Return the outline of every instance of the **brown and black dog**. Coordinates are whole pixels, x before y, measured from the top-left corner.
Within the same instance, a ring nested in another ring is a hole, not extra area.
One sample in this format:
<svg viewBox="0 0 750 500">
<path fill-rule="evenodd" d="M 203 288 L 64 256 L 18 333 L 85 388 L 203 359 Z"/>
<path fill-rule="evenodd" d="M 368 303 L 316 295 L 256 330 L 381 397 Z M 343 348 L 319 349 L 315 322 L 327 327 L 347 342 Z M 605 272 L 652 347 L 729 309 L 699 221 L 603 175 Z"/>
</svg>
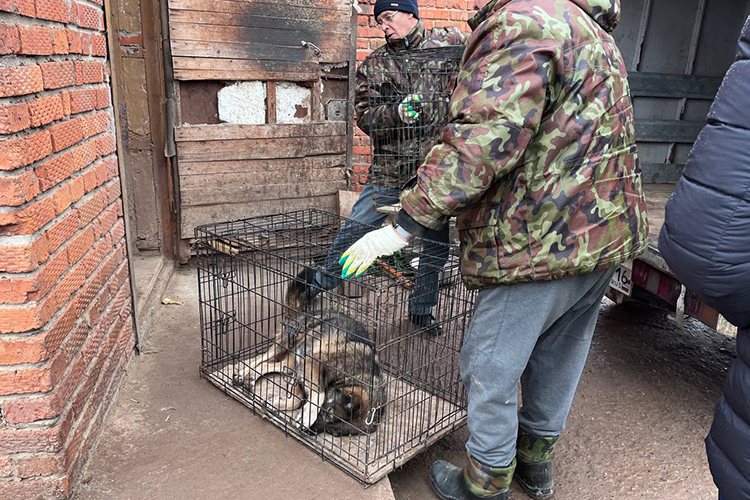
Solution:
<svg viewBox="0 0 750 500">
<path fill-rule="evenodd" d="M 317 433 L 324 432 L 339 436 L 364 433 L 375 428 L 383 417 L 386 394 L 382 373 L 375 347 L 364 325 L 347 315 L 335 311 L 311 309 L 316 295 L 311 287 L 314 277 L 314 269 L 307 268 L 289 283 L 285 298 L 285 317 L 282 328 L 267 351 L 253 360 L 242 376 L 242 383 L 248 390 L 253 390 L 257 381 L 263 376 L 274 373 L 294 373 L 296 379 L 287 401 L 298 401 L 293 407 L 277 398 L 271 404 L 281 411 L 295 410 L 301 405 L 302 411 L 297 424 L 301 429 Z"/>
</svg>

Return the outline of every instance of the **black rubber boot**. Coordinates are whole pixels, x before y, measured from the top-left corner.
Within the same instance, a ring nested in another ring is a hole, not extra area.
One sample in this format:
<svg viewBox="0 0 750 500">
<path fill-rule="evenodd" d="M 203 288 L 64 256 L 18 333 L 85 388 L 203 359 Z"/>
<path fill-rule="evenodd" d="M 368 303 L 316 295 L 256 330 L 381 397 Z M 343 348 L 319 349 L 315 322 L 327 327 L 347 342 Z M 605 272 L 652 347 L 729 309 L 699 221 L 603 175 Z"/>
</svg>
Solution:
<svg viewBox="0 0 750 500">
<path fill-rule="evenodd" d="M 552 498 L 554 494 L 553 467 L 552 458 L 558 437 L 543 437 L 535 436 L 520 430 L 517 445 L 517 467 L 514 476 L 527 495 L 536 500 L 544 500 Z"/>
</svg>

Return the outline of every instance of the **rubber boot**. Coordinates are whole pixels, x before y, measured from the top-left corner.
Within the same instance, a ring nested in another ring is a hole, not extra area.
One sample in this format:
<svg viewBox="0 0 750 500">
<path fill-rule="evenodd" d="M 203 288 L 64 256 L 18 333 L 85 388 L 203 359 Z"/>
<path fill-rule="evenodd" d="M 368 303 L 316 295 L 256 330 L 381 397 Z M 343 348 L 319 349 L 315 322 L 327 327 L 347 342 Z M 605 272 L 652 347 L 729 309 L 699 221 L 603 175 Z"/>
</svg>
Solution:
<svg viewBox="0 0 750 500">
<path fill-rule="evenodd" d="M 520 429 L 517 444 L 517 467 L 515 477 L 527 495 L 536 500 L 550 499 L 554 494 L 553 467 L 552 460 L 558 436 L 543 437 L 535 436 Z"/>
<path fill-rule="evenodd" d="M 430 474 L 430 483 L 437 496 L 444 500 L 478 500 L 482 499 L 503 500 L 509 500 L 509 490 L 516 464 L 515 459 L 508 467 L 488 467 L 481 464 L 470 455 L 468 464 L 462 469 L 446 461 L 437 461 L 433 464 Z"/>
</svg>

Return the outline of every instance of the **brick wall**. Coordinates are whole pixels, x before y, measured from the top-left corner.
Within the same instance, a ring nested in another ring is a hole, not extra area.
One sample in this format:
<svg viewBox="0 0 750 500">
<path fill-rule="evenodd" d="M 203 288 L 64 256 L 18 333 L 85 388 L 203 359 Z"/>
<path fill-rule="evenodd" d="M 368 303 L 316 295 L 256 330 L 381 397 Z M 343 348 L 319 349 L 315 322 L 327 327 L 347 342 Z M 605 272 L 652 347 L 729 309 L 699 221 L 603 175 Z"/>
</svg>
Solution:
<svg viewBox="0 0 750 500">
<path fill-rule="evenodd" d="M 97 3 L 69 0 L 0 0 L 0 251 L 0 499 L 65 498 L 99 430 L 134 344 L 130 293 L 119 176 L 101 0 Z"/>
<path fill-rule="evenodd" d="M 466 22 L 474 13 L 474 0 L 418 0 L 421 18 L 427 28 L 453 26 L 465 32 L 471 31 Z M 382 30 L 377 27 L 372 15 L 375 0 L 358 0 L 363 12 L 358 19 L 357 59 L 359 63 L 363 60 L 375 49 L 385 44 Z M 371 157 L 369 139 L 363 132 L 356 127 L 353 148 L 353 174 L 351 180 L 353 190 L 361 191 L 367 179 Z"/>
</svg>

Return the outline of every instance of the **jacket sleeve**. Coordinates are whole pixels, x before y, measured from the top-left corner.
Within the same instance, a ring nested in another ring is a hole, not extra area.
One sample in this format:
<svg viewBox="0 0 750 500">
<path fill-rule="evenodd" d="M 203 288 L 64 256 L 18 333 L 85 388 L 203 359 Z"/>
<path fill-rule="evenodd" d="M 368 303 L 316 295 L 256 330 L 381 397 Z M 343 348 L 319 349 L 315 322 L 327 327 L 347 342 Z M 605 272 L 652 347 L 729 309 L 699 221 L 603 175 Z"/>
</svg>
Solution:
<svg viewBox="0 0 750 500">
<path fill-rule="evenodd" d="M 431 150 L 419 170 L 417 186 L 401 195 L 403 210 L 397 221 L 407 229 L 417 234 L 423 233 L 414 223 L 434 230 L 444 225 L 449 217 L 464 210 L 481 197 L 489 187 L 521 164 L 526 149 L 539 129 L 546 100 L 546 89 L 553 75 L 552 60 L 558 43 L 546 37 L 537 21 L 517 13 L 510 15 L 504 11 L 489 20 L 475 32 L 468 43 L 457 87 L 452 97 L 449 124 L 442 130 L 439 141 Z"/>
<path fill-rule="evenodd" d="M 750 326 L 750 150 L 747 146 L 750 141 L 750 115 L 746 112 L 750 103 L 750 49 L 750 21 L 748 19 L 740 45 L 740 59 L 734 63 L 726 75 L 708 116 L 708 124 L 701 133 L 689 157 L 684 173 L 667 205 L 665 221 L 659 240 L 660 251 L 673 272 L 687 288 L 696 293 L 734 324 L 743 327 Z"/>
<path fill-rule="evenodd" d="M 371 123 L 378 123 L 378 129 L 389 129 L 397 126 L 400 120 L 398 117 L 397 105 L 391 104 L 384 104 L 370 107 L 370 97 L 374 98 L 377 102 L 381 90 L 368 84 L 368 69 L 371 63 L 368 58 L 358 67 L 356 75 L 355 106 L 357 125 L 363 132 L 372 137 L 372 132 L 370 126 Z"/>
</svg>

